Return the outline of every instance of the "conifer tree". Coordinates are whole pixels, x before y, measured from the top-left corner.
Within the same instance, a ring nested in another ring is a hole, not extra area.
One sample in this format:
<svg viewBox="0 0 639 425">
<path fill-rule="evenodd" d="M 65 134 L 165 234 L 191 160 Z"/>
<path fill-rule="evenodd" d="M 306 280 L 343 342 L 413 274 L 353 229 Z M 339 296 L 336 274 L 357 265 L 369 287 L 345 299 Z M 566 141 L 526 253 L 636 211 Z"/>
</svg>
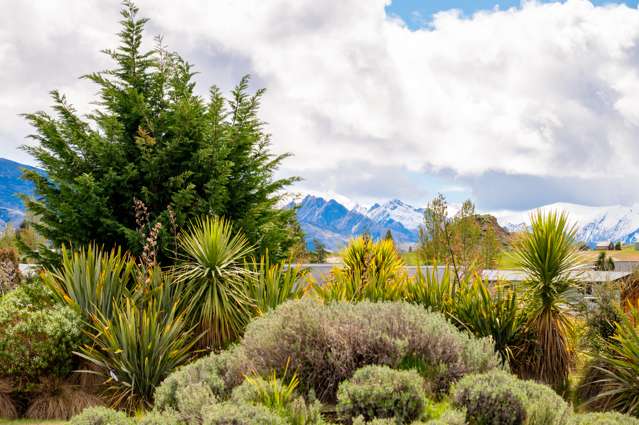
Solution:
<svg viewBox="0 0 639 425">
<path fill-rule="evenodd" d="M 108 247 L 119 244 L 137 254 L 141 251 L 146 231 L 160 222 L 162 226 L 160 241 L 164 260 L 170 258 L 169 247 L 173 246 L 171 228 L 186 226 L 197 215 L 219 215 L 232 220 L 260 250 L 278 258 L 285 257 L 289 248 L 300 239 L 299 226 L 295 226 L 295 211 L 277 208 L 278 203 L 285 190 L 296 178 L 275 179 L 273 174 L 288 155 L 274 155 L 270 149 L 270 137 L 258 115 L 263 90 L 249 93 L 249 77 L 242 78 L 227 100 L 214 85 L 207 99 L 195 94 L 194 69 L 177 54 L 168 51 L 158 38 L 156 47 L 148 52 L 142 49 L 143 32 L 147 19 L 139 19 L 137 6 L 127 0 L 123 7 L 118 49 L 103 51 L 116 63 L 112 69 L 83 76 L 98 86 L 97 109 L 87 116 L 80 116 L 63 95 L 56 91 L 52 92 L 54 114 L 39 112 L 24 115 L 35 131 L 31 138 L 37 143 L 24 147 L 37 161 L 47 175 L 27 171 L 24 176 L 35 184 L 36 199 L 24 199 L 28 208 L 40 218 L 35 228 L 56 246 L 67 244 L 81 245 L 94 241 Z M 136 223 L 135 200 L 141 200 L 148 212 L 149 220 Z"/>
</svg>

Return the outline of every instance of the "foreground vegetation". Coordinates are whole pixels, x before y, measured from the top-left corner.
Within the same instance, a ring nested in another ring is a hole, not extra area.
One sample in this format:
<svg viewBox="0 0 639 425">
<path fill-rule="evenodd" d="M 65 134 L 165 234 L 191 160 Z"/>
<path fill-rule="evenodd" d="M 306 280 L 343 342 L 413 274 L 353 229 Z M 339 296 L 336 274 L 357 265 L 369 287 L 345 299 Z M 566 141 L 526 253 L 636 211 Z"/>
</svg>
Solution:
<svg viewBox="0 0 639 425">
<path fill-rule="evenodd" d="M 253 257 L 243 235 L 222 219 L 202 218 L 177 237 L 179 261 L 168 268 L 117 250 L 107 251 L 91 246 L 75 251 L 63 250 L 61 265 L 17 286 L 0 298 L 0 357 L 0 414 L 5 417 L 64 418 L 76 424 L 165 423 L 185 424 L 264 423 L 322 424 L 331 422 L 350 423 L 388 419 L 394 423 L 499 424 L 637 423 L 629 417 L 608 414 L 598 417 L 575 413 L 572 403 L 582 410 L 610 410 L 638 415 L 635 386 L 639 311 L 627 303 L 628 317 L 609 289 L 601 288 L 597 306 L 587 306 L 586 323 L 574 318 L 583 289 L 570 279 L 577 247 L 564 215 L 534 216 L 531 232 L 517 247 L 517 260 L 532 278 L 518 289 L 505 284 L 491 287 L 479 277 L 455 274 L 452 269 L 407 277 L 400 257 L 390 240 L 375 242 L 365 236 L 353 241 L 344 253 L 344 268 L 336 268 L 322 286 L 308 280 L 302 270 Z M 582 381 L 571 387 L 568 378 L 575 365 L 577 349 L 590 356 Z M 573 336 L 577 326 L 586 326 L 590 332 L 577 342 Z M 152 248 L 146 248 L 147 258 L 154 258 Z"/>
</svg>

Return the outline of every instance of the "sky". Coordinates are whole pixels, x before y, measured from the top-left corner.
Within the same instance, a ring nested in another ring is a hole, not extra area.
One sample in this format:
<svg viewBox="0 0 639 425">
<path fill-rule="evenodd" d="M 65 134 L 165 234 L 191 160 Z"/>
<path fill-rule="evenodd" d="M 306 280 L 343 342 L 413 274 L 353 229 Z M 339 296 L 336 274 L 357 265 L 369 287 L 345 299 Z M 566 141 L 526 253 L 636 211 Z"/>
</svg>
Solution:
<svg viewBox="0 0 639 425">
<path fill-rule="evenodd" d="M 420 207 L 440 191 L 453 203 L 471 197 L 481 211 L 523 210 L 555 202 L 570 202 L 588 205 L 639 204 L 639 53 L 639 11 L 635 0 L 622 3 L 580 0 L 542 1 L 317 0 L 138 0 L 142 15 L 150 19 L 145 36 L 149 47 L 155 35 L 163 35 L 165 44 L 196 66 L 199 92 L 204 96 L 213 83 L 228 92 L 243 74 L 252 74 L 251 89 L 266 88 L 261 114 L 273 139 L 273 151 L 293 153 L 278 172 L 283 176 L 296 175 L 303 178 L 293 191 L 335 197 L 366 205 L 396 197 Z M 59 89 L 81 113 L 91 111 L 96 88 L 79 76 L 112 66 L 100 49 L 116 47 L 120 4 L 113 0 L 0 0 L 3 12 L 0 18 L 0 156 L 33 165 L 28 155 L 19 148 L 31 131 L 20 114 L 50 108 L 49 90 Z"/>
</svg>

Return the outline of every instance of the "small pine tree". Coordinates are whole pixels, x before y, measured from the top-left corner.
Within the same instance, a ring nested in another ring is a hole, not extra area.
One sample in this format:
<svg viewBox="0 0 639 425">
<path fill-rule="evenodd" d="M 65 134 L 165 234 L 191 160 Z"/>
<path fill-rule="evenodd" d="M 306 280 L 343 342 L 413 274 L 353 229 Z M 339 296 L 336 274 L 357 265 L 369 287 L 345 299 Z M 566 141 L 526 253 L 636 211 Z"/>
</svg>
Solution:
<svg viewBox="0 0 639 425">
<path fill-rule="evenodd" d="M 389 229 L 388 229 L 385 234 L 384 239 L 387 240 L 394 241 L 392 233 L 393 232 Z"/>
<path fill-rule="evenodd" d="M 27 114 L 26 119 L 36 129 L 31 138 L 37 143 L 23 148 L 32 155 L 46 174 L 26 171 L 24 177 L 35 184 L 36 198 L 24 200 L 28 209 L 41 219 L 33 224 L 36 231 L 52 242 L 55 247 L 65 244 L 81 245 L 93 242 L 109 247 L 116 245 L 140 255 L 144 245 L 143 234 L 159 223 L 163 224 L 159 240 L 160 256 L 170 262 L 173 244 L 170 219 L 179 227 L 186 226 L 196 217 L 204 215 L 224 216 L 232 221 L 262 253 L 267 251 L 277 259 L 287 257 L 289 249 L 299 241 L 299 226 L 295 227 L 295 210 L 277 207 L 288 185 L 296 181 L 296 177 L 280 179 L 274 177 L 279 165 L 288 155 L 275 155 L 270 152 L 270 137 L 258 115 L 263 89 L 249 94 L 249 78 L 244 76 L 227 99 L 215 85 L 211 88 L 208 100 L 195 93 L 194 68 L 175 53 L 167 51 L 160 41 L 152 51 L 142 51 L 143 32 L 147 19 L 138 18 L 138 10 L 132 2 L 125 1 L 122 16 L 119 48 L 104 51 L 116 65 L 109 70 L 84 76 L 98 86 L 97 110 L 85 117 L 78 114 L 63 95 L 56 91 L 52 92 L 54 114 L 39 112 Z M 139 232 L 133 207 L 135 199 L 141 200 L 148 209 L 149 219 L 143 232 Z M 44 254 L 32 253 L 41 260 Z"/>
<path fill-rule="evenodd" d="M 318 239 L 313 239 L 313 249 L 311 258 L 314 263 L 320 264 L 325 262 L 327 257 L 328 253 L 324 244 Z"/>
<path fill-rule="evenodd" d="M 622 249 L 622 245 L 620 241 L 617 241 L 615 244 L 615 250 L 620 250 Z"/>
</svg>

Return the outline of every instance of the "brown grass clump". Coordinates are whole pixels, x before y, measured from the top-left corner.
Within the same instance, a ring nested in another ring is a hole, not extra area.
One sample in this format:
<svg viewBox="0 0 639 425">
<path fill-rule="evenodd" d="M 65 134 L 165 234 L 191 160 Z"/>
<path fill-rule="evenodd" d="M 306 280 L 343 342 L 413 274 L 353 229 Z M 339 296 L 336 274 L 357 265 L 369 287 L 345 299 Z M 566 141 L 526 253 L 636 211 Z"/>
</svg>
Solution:
<svg viewBox="0 0 639 425">
<path fill-rule="evenodd" d="M 16 419 L 18 416 L 17 408 L 10 395 L 12 391 L 12 384 L 8 380 L 0 378 L 0 418 L 7 419 Z"/>
<path fill-rule="evenodd" d="M 39 420 L 56 419 L 60 419 L 67 420 L 83 411 L 86 407 L 98 406 L 103 404 L 98 397 L 85 391 L 74 385 L 65 382 L 58 378 L 52 377 L 42 379 L 38 389 L 38 395 L 32 399 L 25 414 L 26 418 Z"/>
<path fill-rule="evenodd" d="M 21 278 L 18 255 L 16 250 L 12 248 L 0 248 L 0 295 L 16 288 L 20 284 Z"/>
<path fill-rule="evenodd" d="M 83 390 L 90 393 L 95 394 L 101 391 L 104 385 L 104 377 L 102 373 L 103 371 L 98 366 L 91 362 L 84 360 L 79 363 L 78 369 L 73 372 L 68 379 L 68 383 L 79 387 Z"/>
</svg>

